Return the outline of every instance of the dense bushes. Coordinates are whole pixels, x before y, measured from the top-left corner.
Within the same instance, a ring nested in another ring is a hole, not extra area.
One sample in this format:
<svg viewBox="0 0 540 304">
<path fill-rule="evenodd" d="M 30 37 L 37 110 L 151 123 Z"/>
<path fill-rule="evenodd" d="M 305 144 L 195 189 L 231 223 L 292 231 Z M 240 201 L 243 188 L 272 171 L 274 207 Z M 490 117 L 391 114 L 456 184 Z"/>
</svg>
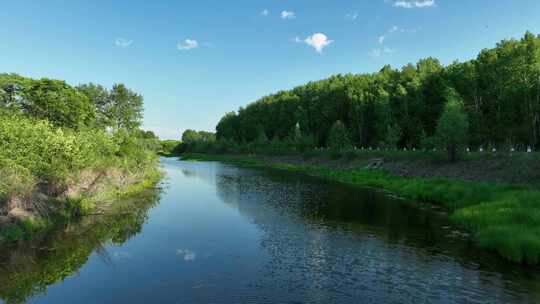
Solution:
<svg viewBox="0 0 540 304">
<path fill-rule="evenodd" d="M 386 66 L 377 73 L 356 75 L 338 75 L 264 97 L 237 112 L 228 113 L 221 119 L 216 128 L 218 140 L 227 140 L 242 145 L 256 141 L 262 130 L 267 138 L 285 142 L 292 129 L 298 124 L 303 135 L 314 137 L 317 147 L 327 147 L 331 144 L 330 130 L 338 120 L 345 126 L 352 145 L 358 147 L 380 147 L 419 148 L 431 143 L 446 105 L 454 100 L 461 100 L 468 122 L 464 143 L 472 148 L 511 147 L 524 150 L 528 147 L 540 147 L 540 39 L 529 32 L 520 40 L 503 40 L 495 48 L 482 50 L 476 59 L 462 63 L 456 62 L 444 67 L 436 58 L 421 59 L 416 65 L 408 64 L 399 70 Z"/>
<path fill-rule="evenodd" d="M 0 174 L 2 178 L 0 185 L 0 192 L 4 197 L 30 190 L 36 183 L 57 184 L 65 183 L 68 179 L 84 169 L 99 168 L 110 166 L 146 166 L 154 158 L 152 151 L 144 147 L 146 141 L 138 137 L 129 135 L 123 131 L 119 131 L 114 134 L 110 134 L 102 130 L 94 129 L 80 131 L 56 127 L 48 121 L 25 117 L 21 115 L 12 115 L 0 114 L 0 141 L 2 145 L 0 152 Z"/>
<path fill-rule="evenodd" d="M 68 172 L 81 169 L 95 163 L 100 159 L 106 159 L 115 153 L 118 148 L 113 142 L 112 138 L 101 131 L 81 131 L 65 130 L 55 127 L 49 121 L 27 118 L 17 115 L 13 116 L 1 115 L 0 120 L 0 140 L 3 144 L 0 153 L 0 158 L 11 160 L 16 164 L 30 169 L 35 174 L 49 178 L 55 179 L 63 176 Z"/>
<path fill-rule="evenodd" d="M 31 235 L 36 231 L 52 227 L 55 218 L 62 220 L 81 215 L 94 206 L 94 200 L 101 199 L 109 193 L 113 195 L 131 187 L 147 185 L 150 179 L 153 183 L 158 175 L 156 153 L 160 148 L 159 139 L 151 132 L 140 130 L 143 98 L 121 84 L 117 84 L 110 90 L 92 84 L 73 87 L 62 81 L 43 78 L 36 80 L 13 74 L 0 74 L 0 215 L 4 223 L 13 224 L 0 232 L 0 243 L 5 240 L 12 241 Z"/>
</svg>

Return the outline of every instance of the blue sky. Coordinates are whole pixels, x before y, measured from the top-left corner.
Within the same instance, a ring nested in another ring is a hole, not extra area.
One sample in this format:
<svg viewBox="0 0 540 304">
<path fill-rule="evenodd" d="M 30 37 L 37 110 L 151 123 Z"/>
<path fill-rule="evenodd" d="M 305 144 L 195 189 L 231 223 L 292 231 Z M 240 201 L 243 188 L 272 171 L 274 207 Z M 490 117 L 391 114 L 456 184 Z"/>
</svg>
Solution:
<svg viewBox="0 0 540 304">
<path fill-rule="evenodd" d="M 210 0 L 185 1 L 175 0 L 95 0 L 91 1 L 75 0 L 19 0 L 3 2 L 0 12 L 0 71 L 17 73 L 31 77 L 47 77 L 67 80 L 71 84 L 93 82 L 109 86 L 120 81 L 145 97 L 145 126 L 165 138 L 178 138 L 185 128 L 212 130 L 222 115 L 267 94 L 339 73 L 375 72 L 387 63 L 397 67 L 427 56 L 437 57 L 444 63 L 472 58 L 483 48 L 494 46 L 502 38 L 521 37 L 526 30 L 540 34 L 540 0 L 530 0 L 247 0 L 226 1 Z"/>
</svg>

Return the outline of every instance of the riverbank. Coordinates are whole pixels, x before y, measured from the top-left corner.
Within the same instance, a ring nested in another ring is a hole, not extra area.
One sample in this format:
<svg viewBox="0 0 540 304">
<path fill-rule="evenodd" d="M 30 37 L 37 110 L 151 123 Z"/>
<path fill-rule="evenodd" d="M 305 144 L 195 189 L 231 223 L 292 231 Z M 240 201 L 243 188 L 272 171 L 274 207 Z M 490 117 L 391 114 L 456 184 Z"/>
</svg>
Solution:
<svg viewBox="0 0 540 304">
<path fill-rule="evenodd" d="M 38 119 L 0 110 L 0 243 L 10 243 L 18 240 L 31 238 L 36 234 L 49 231 L 102 207 L 104 202 L 156 182 L 159 178 L 158 158 L 156 154 L 156 138 L 138 130 L 129 131 L 124 129 L 109 131 L 98 128 L 88 128 L 76 129 L 58 126 L 45 119 Z"/>
<path fill-rule="evenodd" d="M 435 175 L 431 177 L 401 176 L 385 168 L 396 165 L 383 160 L 383 164 L 374 164 L 380 160 L 358 159 L 352 162 L 346 159 L 312 158 L 306 160 L 299 156 L 281 157 L 238 155 L 185 154 L 182 158 L 188 160 L 221 161 L 246 166 L 271 168 L 299 173 L 358 186 L 383 189 L 410 200 L 435 204 L 445 207 L 450 213 L 451 219 L 471 232 L 474 240 L 480 247 L 495 251 L 504 258 L 517 263 L 538 264 L 540 256 L 540 192 L 532 186 L 536 181 L 529 179 L 530 183 L 505 183 L 501 182 L 459 179 Z M 459 167 L 464 165 L 459 163 L 452 165 L 445 165 Z M 407 163 L 403 158 L 400 163 Z M 365 167 L 374 167 L 377 169 L 369 169 Z M 418 160 L 410 162 L 418 164 Z"/>
<path fill-rule="evenodd" d="M 161 191 L 155 187 L 155 180 L 147 179 L 139 183 L 127 187 L 117 193 L 109 192 L 107 200 L 101 197 L 97 208 L 93 210 L 91 215 L 87 215 L 60 228 L 46 233 L 34 234 L 31 240 L 20 242 L 8 247 L 0 248 L 0 260 L 7 263 L 0 263 L 0 298 L 8 303 L 26 303 L 30 297 L 42 295 L 48 286 L 62 281 L 76 273 L 87 263 L 94 251 L 107 257 L 107 253 L 103 253 L 103 248 L 109 244 L 121 244 L 140 232 L 147 218 L 148 210 L 158 203 Z"/>
<path fill-rule="evenodd" d="M 60 227 L 89 215 L 104 214 L 114 214 L 117 209 L 114 205 L 116 201 L 156 187 L 163 176 L 156 164 L 139 171 L 131 171 L 125 168 L 111 168 L 100 170 L 86 170 L 73 175 L 78 177 L 66 184 L 63 191 L 54 195 L 38 190 L 18 196 L 13 196 L 8 201 L 3 203 L 3 210 L 0 216 L 0 245 L 7 245 L 22 240 L 29 240 L 39 235 L 43 235 Z"/>
</svg>

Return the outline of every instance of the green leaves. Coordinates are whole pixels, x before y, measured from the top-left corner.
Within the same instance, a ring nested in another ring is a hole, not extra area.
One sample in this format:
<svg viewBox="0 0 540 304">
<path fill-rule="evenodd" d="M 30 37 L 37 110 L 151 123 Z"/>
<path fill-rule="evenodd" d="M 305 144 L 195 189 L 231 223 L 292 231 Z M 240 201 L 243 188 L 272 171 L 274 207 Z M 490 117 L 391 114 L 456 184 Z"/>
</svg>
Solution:
<svg viewBox="0 0 540 304">
<path fill-rule="evenodd" d="M 112 156 L 119 148 L 112 138 L 103 131 L 92 130 L 75 132 L 71 130 L 63 130 L 46 121 L 27 118 L 17 115 L 0 115 L 0 160 L 4 160 L 4 165 L 15 168 L 19 166 L 29 171 L 31 175 L 47 180 L 63 180 L 71 172 L 95 165 L 102 159 Z"/>
<path fill-rule="evenodd" d="M 459 100 L 452 98 L 446 105 L 444 110 L 438 122 L 435 137 L 435 141 L 438 146 L 447 150 L 449 159 L 451 161 L 455 161 L 457 157 L 458 149 L 463 147 L 467 143 L 468 135 L 469 123 L 467 115 L 464 110 L 462 104 Z"/>
<path fill-rule="evenodd" d="M 401 148 L 420 148 L 427 139 L 433 139 L 440 123 L 444 123 L 437 137 L 466 138 L 466 142 L 459 142 L 474 147 L 490 145 L 519 147 L 540 146 L 540 38 L 528 32 L 521 40 L 503 40 L 493 49 L 482 50 L 476 59 L 463 63 L 455 62 L 445 67 L 436 59 L 430 57 L 419 60 L 417 64 L 407 64 L 399 70 L 386 66 L 376 74 L 336 75 L 320 81 L 311 82 L 287 91 L 281 91 L 262 98 L 235 113 L 227 113 L 216 127 L 217 137 L 242 143 L 250 143 L 258 140 L 258 127 L 263 128 L 268 139 L 285 140 L 296 123 L 300 122 L 302 134 L 312 136 L 318 146 L 326 145 L 332 125 L 339 120 L 346 126 L 351 144 L 359 147 L 394 146 Z M 446 117 L 440 122 L 446 104 L 457 98 L 462 104 L 461 111 L 467 116 L 468 128 L 459 127 L 459 131 L 466 128 L 469 132 L 468 136 L 450 134 L 458 130 L 442 130 L 447 120 L 463 121 L 462 117 Z"/>
<path fill-rule="evenodd" d="M 345 125 L 339 120 L 335 122 L 330 130 L 327 142 L 328 146 L 333 149 L 339 151 L 347 149 L 351 147 L 351 143 Z"/>
</svg>

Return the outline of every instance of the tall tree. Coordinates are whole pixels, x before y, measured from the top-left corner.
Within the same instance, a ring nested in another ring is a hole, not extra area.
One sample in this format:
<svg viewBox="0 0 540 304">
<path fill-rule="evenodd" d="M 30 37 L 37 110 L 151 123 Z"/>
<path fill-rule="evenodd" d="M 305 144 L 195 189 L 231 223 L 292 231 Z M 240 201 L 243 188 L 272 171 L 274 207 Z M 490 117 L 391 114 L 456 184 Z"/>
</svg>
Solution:
<svg viewBox="0 0 540 304">
<path fill-rule="evenodd" d="M 453 94 L 453 96 L 449 98 L 450 100 L 445 106 L 444 110 L 438 122 L 435 137 L 436 144 L 440 147 L 446 149 L 449 161 L 453 162 L 457 160 L 459 149 L 463 147 L 467 142 L 467 137 L 469 125 L 467 115 L 464 110 L 462 102 L 455 91 L 452 91 L 447 94 Z"/>
<path fill-rule="evenodd" d="M 132 131 L 140 127 L 142 120 L 143 110 L 143 97 L 127 88 L 124 84 L 114 84 L 110 93 L 110 104 L 108 112 L 112 120 L 113 126 L 118 129 L 123 128 L 129 131 Z"/>
</svg>

